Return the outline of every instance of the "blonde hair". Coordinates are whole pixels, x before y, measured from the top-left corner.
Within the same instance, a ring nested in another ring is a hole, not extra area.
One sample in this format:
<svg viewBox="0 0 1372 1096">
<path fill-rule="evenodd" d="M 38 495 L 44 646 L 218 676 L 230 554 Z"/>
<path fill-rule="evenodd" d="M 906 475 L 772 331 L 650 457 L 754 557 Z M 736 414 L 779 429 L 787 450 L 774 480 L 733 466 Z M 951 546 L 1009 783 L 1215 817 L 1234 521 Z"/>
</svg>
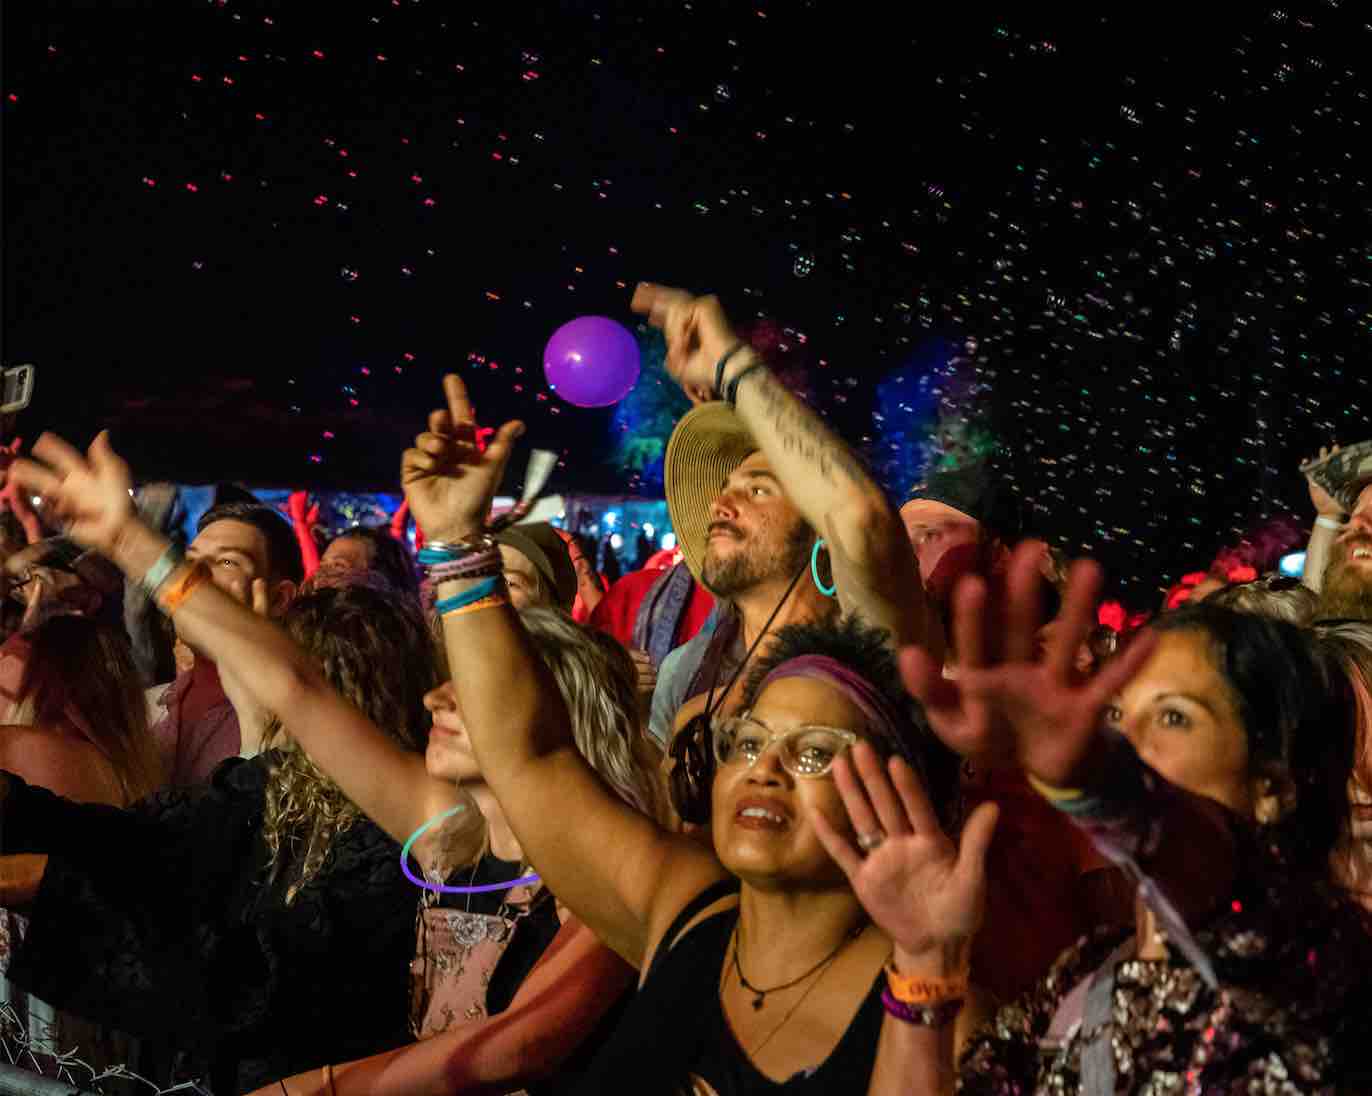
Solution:
<svg viewBox="0 0 1372 1096">
<path fill-rule="evenodd" d="M 329 685 L 404 749 L 422 754 L 427 741 L 429 718 L 422 698 L 438 681 L 438 660 L 432 636 L 417 608 L 401 597 L 382 594 L 363 586 L 320 589 L 293 602 L 282 623 L 303 650 L 316 658 Z M 290 866 L 297 870 L 286 891 L 286 904 L 291 905 L 301 890 L 322 869 L 336 837 L 351 828 L 363 813 L 284 731 L 279 717 L 271 716 L 263 735 L 262 750 L 275 749 L 268 779 L 262 833 L 269 853 L 268 873 L 274 881 Z"/>
<path fill-rule="evenodd" d="M 624 801 L 649 817 L 660 818 L 664 803 L 651 760 L 645 755 L 637 692 L 637 672 L 626 650 L 610 636 L 581 626 L 560 610 L 532 606 L 520 616 L 543 662 L 551 670 L 568 710 L 575 744 L 588 763 Z"/>
</svg>

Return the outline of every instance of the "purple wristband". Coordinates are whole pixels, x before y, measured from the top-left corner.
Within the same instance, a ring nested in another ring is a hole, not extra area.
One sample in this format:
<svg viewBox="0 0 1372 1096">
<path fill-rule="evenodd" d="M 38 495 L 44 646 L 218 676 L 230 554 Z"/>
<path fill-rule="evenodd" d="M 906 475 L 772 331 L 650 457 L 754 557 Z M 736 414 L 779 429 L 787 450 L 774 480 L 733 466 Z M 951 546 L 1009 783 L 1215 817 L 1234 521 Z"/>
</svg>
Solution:
<svg viewBox="0 0 1372 1096">
<path fill-rule="evenodd" d="M 887 1013 L 903 1022 L 930 1027 L 942 1027 L 953 1021 L 961 1010 L 964 1003 L 961 997 L 924 1006 L 911 1005 L 899 1000 L 892 995 L 888 987 L 882 991 L 882 1002 Z"/>
</svg>

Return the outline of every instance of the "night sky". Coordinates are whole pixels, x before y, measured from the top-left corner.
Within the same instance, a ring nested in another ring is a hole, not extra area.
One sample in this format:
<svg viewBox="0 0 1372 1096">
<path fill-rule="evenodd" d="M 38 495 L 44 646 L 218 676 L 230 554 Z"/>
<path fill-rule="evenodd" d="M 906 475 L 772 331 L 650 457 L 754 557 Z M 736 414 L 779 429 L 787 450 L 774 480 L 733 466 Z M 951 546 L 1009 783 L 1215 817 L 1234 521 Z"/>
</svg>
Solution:
<svg viewBox="0 0 1372 1096">
<path fill-rule="evenodd" d="M 1071 552 L 1099 555 L 1136 604 L 1276 514 L 1309 512 L 1296 463 L 1323 443 L 1369 438 L 1372 236 L 1364 149 L 1372 135 L 1372 16 L 1353 0 L 1250 6 L 1234 17 L 1188 5 L 1098 5 L 1092 15 L 990 14 L 976 4 L 904 6 L 905 16 L 851 3 L 583 4 L 50 2 L 3 4 L 4 361 L 38 364 L 37 397 L 18 432 L 54 427 L 82 439 L 107 424 L 141 477 L 312 487 L 393 487 L 399 455 L 451 368 L 467 376 L 482 421 L 524 417 L 534 440 L 564 451 L 558 490 L 622 490 L 612 411 L 577 410 L 546 391 L 540 351 L 555 327 L 582 313 L 629 317 L 630 287 L 641 278 L 719 293 L 735 319 L 756 328 L 896 492 L 919 473 L 910 457 L 939 418 L 999 447 L 1042 532 Z"/>
</svg>

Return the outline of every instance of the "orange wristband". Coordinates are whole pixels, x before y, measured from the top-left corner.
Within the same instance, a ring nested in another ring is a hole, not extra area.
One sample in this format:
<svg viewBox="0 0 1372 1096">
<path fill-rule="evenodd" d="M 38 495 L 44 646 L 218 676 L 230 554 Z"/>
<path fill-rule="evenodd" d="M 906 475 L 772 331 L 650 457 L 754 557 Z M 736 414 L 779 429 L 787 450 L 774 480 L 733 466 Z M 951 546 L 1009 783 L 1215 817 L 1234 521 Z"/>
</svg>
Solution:
<svg viewBox="0 0 1372 1096">
<path fill-rule="evenodd" d="M 905 1004 L 920 1006 L 933 1005 L 947 1001 L 965 999 L 968 989 L 968 976 L 964 974 L 951 978 L 933 978 L 904 975 L 895 970 L 893 963 L 888 961 L 885 967 L 887 985 L 892 997 Z"/>
<path fill-rule="evenodd" d="M 509 598 L 501 594 L 493 594 L 466 605 L 443 614 L 444 619 L 510 604 Z"/>
<path fill-rule="evenodd" d="M 175 612 L 197 587 L 210 580 L 211 576 L 208 566 L 201 561 L 181 569 L 180 574 L 169 580 L 158 593 L 158 605 L 164 614 L 169 616 Z"/>
</svg>

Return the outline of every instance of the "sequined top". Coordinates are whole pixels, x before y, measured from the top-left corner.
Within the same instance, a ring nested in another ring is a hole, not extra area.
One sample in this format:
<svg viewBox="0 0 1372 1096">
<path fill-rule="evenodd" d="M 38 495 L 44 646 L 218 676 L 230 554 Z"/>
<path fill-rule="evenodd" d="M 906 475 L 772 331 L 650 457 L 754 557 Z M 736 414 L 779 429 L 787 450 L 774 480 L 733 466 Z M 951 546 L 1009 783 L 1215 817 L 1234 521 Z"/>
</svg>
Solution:
<svg viewBox="0 0 1372 1096">
<path fill-rule="evenodd" d="M 1196 936 L 1215 963 L 1220 991 L 1209 990 L 1195 970 L 1174 954 L 1165 960 L 1126 959 L 1117 963 L 1105 1032 L 1076 1022 L 1058 1047 L 1044 1040 L 1066 996 L 1098 968 L 1121 940 L 1120 930 L 1101 930 L 1067 950 L 1033 991 L 1001 1011 L 969 1041 L 960 1064 L 959 1092 L 971 1096 L 1082 1093 L 1082 1053 L 1096 1035 L 1109 1039 L 1113 1053 L 1116 1095 L 1161 1096 L 1228 1094 L 1372 1093 L 1372 937 L 1358 907 L 1324 884 L 1301 880 L 1281 868 L 1277 850 L 1252 845 L 1231 901 Z"/>
</svg>

